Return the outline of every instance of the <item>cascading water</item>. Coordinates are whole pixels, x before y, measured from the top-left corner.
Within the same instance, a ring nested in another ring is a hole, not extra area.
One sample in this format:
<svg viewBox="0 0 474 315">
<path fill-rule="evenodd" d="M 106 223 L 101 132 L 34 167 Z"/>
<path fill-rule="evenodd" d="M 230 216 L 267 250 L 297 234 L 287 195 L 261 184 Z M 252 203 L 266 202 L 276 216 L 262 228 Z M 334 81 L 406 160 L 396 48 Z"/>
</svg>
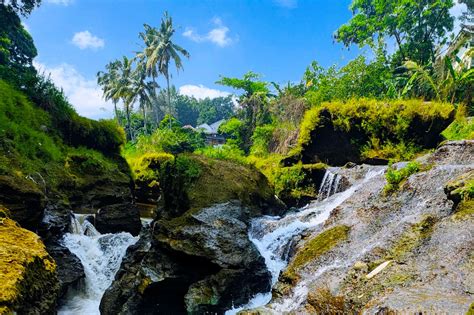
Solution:
<svg viewBox="0 0 474 315">
<path fill-rule="evenodd" d="M 281 218 L 267 216 L 255 219 L 252 223 L 249 233 L 249 238 L 255 245 L 264 259 L 267 267 L 272 276 L 272 287 L 277 282 L 281 271 L 286 267 L 288 260 L 288 254 L 294 238 L 306 230 L 317 226 L 327 220 L 332 210 L 336 208 L 357 191 L 361 186 L 372 178 L 383 173 L 384 168 L 376 168 L 368 171 L 364 178 L 345 191 L 338 193 L 340 176 L 328 170 L 323 179 L 319 193 L 324 197 L 302 208 L 298 212 L 293 213 Z M 253 298 L 246 305 L 227 311 L 226 315 L 236 314 L 242 310 L 255 308 L 263 306 L 269 303 L 272 297 L 271 292 L 258 294 Z M 327 270 L 333 268 L 337 265 L 332 266 L 326 266 Z M 305 287 L 300 289 L 304 291 Z"/>
<path fill-rule="evenodd" d="M 110 286 L 126 252 L 127 248 L 138 240 L 138 237 L 133 237 L 130 233 L 100 234 L 89 221 L 85 220 L 83 216 L 79 215 L 75 215 L 72 219 L 71 232 L 66 234 L 63 239 L 64 245 L 81 260 L 84 267 L 85 275 L 85 279 L 83 287 L 69 291 L 64 304 L 59 310 L 58 314 L 68 315 L 85 314 L 89 315 L 100 314 L 99 309 L 100 301 L 105 290 Z"/>
</svg>

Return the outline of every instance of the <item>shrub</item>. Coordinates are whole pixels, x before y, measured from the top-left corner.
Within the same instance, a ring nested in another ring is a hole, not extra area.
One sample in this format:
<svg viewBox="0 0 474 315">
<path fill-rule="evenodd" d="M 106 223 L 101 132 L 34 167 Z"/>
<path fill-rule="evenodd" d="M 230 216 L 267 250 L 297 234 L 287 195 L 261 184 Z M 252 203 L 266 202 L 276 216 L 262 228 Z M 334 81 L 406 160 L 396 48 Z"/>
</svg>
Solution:
<svg viewBox="0 0 474 315">
<path fill-rule="evenodd" d="M 398 170 L 393 168 L 394 167 L 389 167 L 386 173 L 386 177 L 387 183 L 384 189 L 385 193 L 391 193 L 398 190 L 402 182 L 406 180 L 410 176 L 415 173 L 419 172 L 421 169 L 421 165 L 416 162 L 409 162 L 406 166 Z"/>
<path fill-rule="evenodd" d="M 146 153 L 136 158 L 133 158 L 128 161 L 130 166 L 132 170 L 132 174 L 137 181 L 141 181 L 145 182 L 147 181 L 158 180 L 160 171 L 165 162 L 169 161 L 173 161 L 174 157 L 172 154 L 166 153 L 158 153 L 152 152 L 150 153 Z"/>
<path fill-rule="evenodd" d="M 465 105 L 460 105 L 456 112 L 456 117 L 454 122 L 445 129 L 442 133 L 443 137 L 447 140 L 457 140 L 470 139 L 468 140 L 474 139 L 474 118 L 470 117 L 467 117 L 467 110 Z"/>
<path fill-rule="evenodd" d="M 217 159 L 234 161 L 241 164 L 246 164 L 248 163 L 246 159 L 244 151 L 235 145 L 229 144 L 224 144 L 226 145 L 211 147 L 209 146 L 201 148 L 195 151 L 196 154 L 200 154 L 208 157 Z"/>
<path fill-rule="evenodd" d="M 264 156 L 268 155 L 269 151 L 269 144 L 273 136 L 273 133 L 275 129 L 275 125 L 264 125 L 262 126 L 257 126 L 255 129 L 253 134 L 251 138 L 253 144 L 250 150 L 250 154 L 257 156 Z"/>
<path fill-rule="evenodd" d="M 236 118 L 232 118 L 220 125 L 219 129 L 219 133 L 224 133 L 227 137 L 227 144 L 236 146 L 240 148 L 242 148 L 242 147 L 244 143 L 244 125 L 242 121 Z"/>
</svg>

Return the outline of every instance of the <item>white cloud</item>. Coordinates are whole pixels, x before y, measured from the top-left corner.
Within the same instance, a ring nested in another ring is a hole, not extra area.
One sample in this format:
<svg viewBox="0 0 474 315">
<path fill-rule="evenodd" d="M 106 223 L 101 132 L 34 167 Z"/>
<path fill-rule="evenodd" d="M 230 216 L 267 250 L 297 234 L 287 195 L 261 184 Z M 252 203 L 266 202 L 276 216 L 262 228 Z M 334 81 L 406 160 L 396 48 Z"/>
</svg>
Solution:
<svg viewBox="0 0 474 315">
<path fill-rule="evenodd" d="M 219 90 L 206 87 L 202 85 L 184 85 L 179 88 L 179 92 L 181 95 L 192 96 L 198 99 L 200 99 L 211 98 L 211 99 L 219 97 L 225 97 L 231 94 L 227 92 Z"/>
<path fill-rule="evenodd" d="M 93 49 L 94 50 L 101 48 L 103 48 L 105 44 L 104 40 L 92 34 L 88 31 L 84 31 L 75 33 L 72 39 L 72 43 L 76 46 L 80 48 L 82 50 L 89 48 Z"/>
<path fill-rule="evenodd" d="M 292 9 L 296 8 L 297 6 L 297 0 L 274 0 L 277 5 L 285 8 Z"/>
<path fill-rule="evenodd" d="M 67 6 L 73 3 L 74 0 L 46 0 L 45 2 L 47 3 L 59 5 Z"/>
<path fill-rule="evenodd" d="M 111 102 L 104 101 L 102 91 L 97 84 L 95 79 L 87 79 L 75 69 L 72 65 L 66 64 L 50 67 L 44 64 L 35 61 L 34 65 L 40 72 L 44 72 L 46 75 L 50 74 L 51 79 L 58 87 L 63 89 L 70 102 L 75 108 L 79 114 L 86 117 L 95 119 L 104 118 L 109 118 L 113 116 L 113 106 Z"/>
<path fill-rule="evenodd" d="M 226 26 L 225 26 L 220 18 L 214 18 L 212 21 L 215 27 L 208 32 L 209 33 L 203 35 L 198 33 L 192 28 L 187 28 L 182 35 L 198 43 L 203 42 L 211 42 L 221 47 L 229 46 L 234 40 L 228 36 L 230 29 Z"/>
</svg>

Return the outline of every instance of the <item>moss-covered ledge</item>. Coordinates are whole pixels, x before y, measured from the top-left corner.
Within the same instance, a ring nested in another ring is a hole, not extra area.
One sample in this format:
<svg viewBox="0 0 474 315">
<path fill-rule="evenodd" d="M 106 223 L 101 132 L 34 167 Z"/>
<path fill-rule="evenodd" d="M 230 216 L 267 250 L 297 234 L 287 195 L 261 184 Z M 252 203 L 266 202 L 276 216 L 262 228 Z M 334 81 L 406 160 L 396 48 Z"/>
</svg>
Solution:
<svg viewBox="0 0 474 315">
<path fill-rule="evenodd" d="M 301 124 L 298 145 L 283 163 L 288 164 L 302 160 L 304 164 L 322 162 L 332 165 L 343 165 L 348 162 L 367 162 L 376 164 L 385 163 L 389 160 L 410 160 L 418 153 L 425 149 L 433 148 L 444 139 L 440 134 L 454 119 L 454 107 L 450 103 L 432 102 L 425 102 L 421 100 L 400 100 L 384 101 L 369 99 L 361 99 L 342 102 L 336 102 L 324 103 L 314 107 L 306 112 Z"/>
<path fill-rule="evenodd" d="M 44 245 L 38 236 L 32 232 L 22 228 L 14 221 L 7 217 L 8 211 L 0 205 L 0 314 L 9 314 L 13 313 L 24 314 L 50 314 L 54 313 L 59 290 L 59 283 L 56 271 L 56 265 L 54 261 L 47 252 Z"/>
</svg>

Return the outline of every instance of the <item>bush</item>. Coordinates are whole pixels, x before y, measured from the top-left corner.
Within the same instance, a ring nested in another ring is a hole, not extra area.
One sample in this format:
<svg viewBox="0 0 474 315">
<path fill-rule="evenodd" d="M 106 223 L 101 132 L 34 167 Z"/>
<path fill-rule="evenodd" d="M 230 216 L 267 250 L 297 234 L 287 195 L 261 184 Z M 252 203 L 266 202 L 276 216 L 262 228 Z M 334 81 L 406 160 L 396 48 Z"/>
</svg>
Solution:
<svg viewBox="0 0 474 315">
<path fill-rule="evenodd" d="M 243 137 L 244 129 L 244 125 L 242 121 L 236 118 L 232 118 L 220 125 L 219 129 L 219 133 L 224 133 L 227 137 L 227 144 L 235 146 L 242 148 L 244 143 L 244 135 Z"/>
<path fill-rule="evenodd" d="M 386 177 L 387 183 L 384 189 L 385 193 L 391 193 L 398 190 L 402 182 L 406 180 L 410 176 L 415 173 L 419 172 L 421 169 L 421 165 L 416 162 L 409 162 L 406 166 L 398 170 L 391 167 L 387 168 Z"/>
<path fill-rule="evenodd" d="M 211 158 L 234 161 L 241 164 L 247 164 L 247 162 L 244 151 L 238 147 L 234 145 L 224 144 L 226 145 L 212 147 L 208 146 L 195 151 L 196 154 L 200 154 L 205 156 Z"/>
<path fill-rule="evenodd" d="M 469 140 L 474 139 L 474 117 L 467 117 L 467 110 L 465 105 L 460 105 L 456 112 L 456 117 L 454 122 L 445 129 L 442 133 L 443 137 L 447 140 L 460 140 L 467 139 Z"/>
<path fill-rule="evenodd" d="M 264 156 L 268 155 L 269 151 L 269 144 L 272 139 L 274 130 L 275 130 L 275 125 L 263 125 L 256 127 L 253 134 L 251 138 L 253 144 L 250 150 L 250 154 L 257 156 Z"/>
</svg>

